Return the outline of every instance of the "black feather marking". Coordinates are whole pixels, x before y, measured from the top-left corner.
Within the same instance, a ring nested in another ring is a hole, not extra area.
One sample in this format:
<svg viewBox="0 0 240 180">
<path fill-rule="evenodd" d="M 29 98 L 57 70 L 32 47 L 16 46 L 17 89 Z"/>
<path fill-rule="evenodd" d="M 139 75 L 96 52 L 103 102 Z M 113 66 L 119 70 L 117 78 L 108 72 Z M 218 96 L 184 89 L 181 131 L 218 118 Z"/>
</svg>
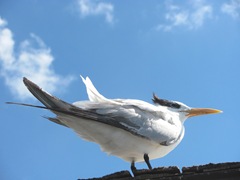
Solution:
<svg viewBox="0 0 240 180">
<path fill-rule="evenodd" d="M 169 107 L 173 108 L 178 109 L 182 106 L 177 103 L 172 101 L 171 101 L 163 99 L 161 99 L 154 94 L 156 93 L 153 93 L 153 99 L 152 99 L 155 104 L 159 104 L 160 105 Z"/>
</svg>

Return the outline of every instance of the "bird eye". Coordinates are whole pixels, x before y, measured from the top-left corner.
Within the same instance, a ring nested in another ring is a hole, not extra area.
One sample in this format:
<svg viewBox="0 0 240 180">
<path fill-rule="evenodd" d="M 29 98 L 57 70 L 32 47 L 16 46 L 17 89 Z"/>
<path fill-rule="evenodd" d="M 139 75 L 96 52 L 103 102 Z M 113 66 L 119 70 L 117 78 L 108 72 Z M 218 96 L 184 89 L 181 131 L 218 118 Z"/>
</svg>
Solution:
<svg viewBox="0 0 240 180">
<path fill-rule="evenodd" d="M 163 99 L 158 98 L 154 93 L 153 95 L 153 99 L 152 99 L 155 104 L 159 104 L 160 105 L 169 107 L 173 108 L 178 109 L 182 106 L 178 104 L 178 103 Z"/>
</svg>

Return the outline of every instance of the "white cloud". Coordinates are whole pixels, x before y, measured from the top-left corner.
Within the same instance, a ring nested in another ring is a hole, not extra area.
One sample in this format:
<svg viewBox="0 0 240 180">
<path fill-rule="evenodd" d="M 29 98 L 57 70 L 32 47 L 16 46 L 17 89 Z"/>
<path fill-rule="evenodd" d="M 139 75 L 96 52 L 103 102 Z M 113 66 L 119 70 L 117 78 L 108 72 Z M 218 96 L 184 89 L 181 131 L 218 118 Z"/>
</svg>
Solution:
<svg viewBox="0 0 240 180">
<path fill-rule="evenodd" d="M 197 28 L 203 25 L 204 21 L 208 18 L 211 18 L 212 16 L 212 7 L 209 5 L 202 5 L 198 7 L 197 7 L 193 13 L 191 15 L 191 21 L 193 25 L 193 27 Z"/>
<path fill-rule="evenodd" d="M 52 93 L 60 89 L 59 86 L 66 87 L 74 78 L 70 76 L 64 78 L 54 72 L 52 65 L 54 58 L 51 53 L 51 51 L 37 35 L 31 33 L 31 38 L 22 42 L 20 45 L 18 53 L 14 52 L 15 44 L 12 31 L 6 27 L 8 22 L 0 17 L 0 64 L 1 70 L 0 75 L 4 78 L 6 86 L 10 89 L 11 93 L 16 97 L 20 99 L 24 99 L 31 98 L 32 96 L 23 84 L 22 79 L 24 76 L 30 79 L 41 86 L 42 88 L 47 90 Z"/>
<path fill-rule="evenodd" d="M 156 28 L 156 30 L 171 31 L 173 28 L 178 27 L 186 27 L 189 29 L 196 29 L 202 26 L 205 20 L 212 17 L 212 6 L 208 4 L 203 0 L 191 0 L 185 7 L 178 5 L 174 4 L 173 5 L 171 1 L 165 1 L 166 3 L 166 11 L 165 16 L 164 18 L 167 23 L 163 24 L 159 24 Z"/>
<path fill-rule="evenodd" d="M 114 7 L 111 3 L 101 2 L 97 2 L 94 0 L 77 0 L 78 8 L 81 17 L 92 16 L 103 15 L 105 18 L 106 22 L 110 23 L 111 25 L 114 21 L 114 14 L 113 16 L 114 11 Z"/>
<path fill-rule="evenodd" d="M 233 18 L 235 18 L 235 19 L 240 17 L 240 0 L 232 0 L 227 3 L 223 3 L 221 7 L 221 11 L 224 13 L 228 14 L 229 15 Z"/>
</svg>

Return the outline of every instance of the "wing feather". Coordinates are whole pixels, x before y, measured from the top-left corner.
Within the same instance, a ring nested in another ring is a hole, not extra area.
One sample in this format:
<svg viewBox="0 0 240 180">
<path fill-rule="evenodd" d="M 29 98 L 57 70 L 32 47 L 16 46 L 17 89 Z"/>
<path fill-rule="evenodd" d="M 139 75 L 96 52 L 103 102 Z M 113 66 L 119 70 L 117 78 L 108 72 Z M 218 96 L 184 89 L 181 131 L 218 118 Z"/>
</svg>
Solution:
<svg viewBox="0 0 240 180">
<path fill-rule="evenodd" d="M 56 97 L 51 95 L 43 90 L 38 86 L 37 85 L 26 78 L 25 78 L 23 79 L 24 83 L 32 94 L 42 103 L 47 107 L 45 108 L 50 110 L 57 115 L 57 117 L 55 118 L 48 118 L 49 120 L 54 122 L 58 124 L 64 125 L 66 126 L 58 117 L 59 116 L 64 117 L 64 115 L 67 116 L 72 116 L 76 117 L 80 119 L 86 119 L 90 120 L 95 121 L 119 128 L 123 129 L 135 135 L 137 135 L 143 137 L 145 137 L 139 134 L 138 135 L 136 129 L 136 125 L 122 116 L 121 115 L 115 116 L 113 114 L 109 113 L 101 113 L 97 112 L 102 108 L 98 108 L 101 106 L 104 110 L 106 106 L 108 110 L 115 108 L 115 103 L 114 105 L 107 103 L 100 103 L 102 104 L 91 102 L 86 103 L 84 104 L 92 107 L 87 109 L 85 108 L 87 107 L 82 106 L 83 108 L 70 104 Z M 33 104 L 33 107 L 43 108 L 45 107 L 38 106 L 34 106 Z M 128 126 L 125 125 L 127 124 Z"/>
<path fill-rule="evenodd" d="M 46 118 L 60 125 L 68 126 L 61 120 L 65 118 L 64 117 L 76 119 L 80 121 L 84 119 L 94 121 L 118 128 L 126 131 L 132 134 L 146 139 L 150 139 L 156 141 L 160 143 L 167 144 L 166 141 L 170 141 L 176 137 L 172 134 L 168 134 L 167 128 L 171 125 L 166 121 L 164 119 L 162 112 L 156 110 L 156 107 L 148 103 L 142 101 L 136 100 L 123 100 L 117 99 L 113 100 L 109 100 L 104 97 L 95 89 L 90 80 L 86 79 L 85 85 L 91 87 L 89 91 L 94 95 L 89 97 L 91 101 L 76 102 L 75 104 L 70 104 L 56 97 L 55 97 L 44 91 L 38 86 L 26 78 L 23 78 L 24 83 L 32 94 L 42 103 L 50 110 L 58 116 L 54 118 Z"/>
</svg>

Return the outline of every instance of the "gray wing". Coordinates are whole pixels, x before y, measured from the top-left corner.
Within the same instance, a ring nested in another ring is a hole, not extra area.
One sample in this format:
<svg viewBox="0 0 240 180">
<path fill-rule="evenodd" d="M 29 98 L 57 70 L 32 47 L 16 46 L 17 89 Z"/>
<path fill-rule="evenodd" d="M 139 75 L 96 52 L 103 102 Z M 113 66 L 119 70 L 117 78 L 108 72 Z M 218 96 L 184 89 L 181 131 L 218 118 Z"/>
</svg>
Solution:
<svg viewBox="0 0 240 180">
<path fill-rule="evenodd" d="M 63 122 L 58 117 L 70 116 L 75 117 L 81 121 L 81 119 L 89 120 L 94 121 L 125 130 L 132 134 L 146 139 L 150 139 L 159 143 L 163 145 L 169 145 L 168 142 L 172 142 L 177 138 L 175 133 L 171 131 L 167 131 L 167 129 L 175 128 L 164 119 L 160 111 L 155 111 L 154 106 L 142 101 L 136 100 L 118 100 L 119 103 L 101 102 L 93 102 L 87 101 L 79 103 L 73 105 L 63 101 L 55 97 L 44 91 L 38 86 L 26 78 L 23 78 L 24 83 L 31 93 L 42 103 L 47 107 L 40 107 L 50 110 L 58 116 L 55 118 L 48 118 L 49 120 L 61 125 L 68 126 Z"/>
<path fill-rule="evenodd" d="M 24 83 L 28 89 L 40 102 L 47 107 L 41 107 L 50 110 L 57 115 L 61 115 L 62 114 L 76 117 L 80 119 L 86 119 L 99 122 L 125 130 L 135 135 L 140 136 L 144 138 L 148 138 L 138 133 L 139 128 L 140 128 L 139 124 L 134 122 L 134 120 L 130 121 L 129 122 L 129 118 L 134 118 L 134 114 L 128 113 L 128 109 L 132 109 L 132 107 L 123 106 L 116 107 L 116 105 L 112 105 L 107 103 L 101 103 L 101 104 L 88 101 L 83 104 L 85 104 L 82 108 L 68 103 L 56 97 L 55 97 L 44 91 L 38 86 L 34 83 L 24 77 L 23 80 Z M 57 118 L 45 117 L 51 121 L 64 126 L 67 126 Z M 31 106 L 39 108 L 40 106 L 29 105 Z"/>
</svg>

